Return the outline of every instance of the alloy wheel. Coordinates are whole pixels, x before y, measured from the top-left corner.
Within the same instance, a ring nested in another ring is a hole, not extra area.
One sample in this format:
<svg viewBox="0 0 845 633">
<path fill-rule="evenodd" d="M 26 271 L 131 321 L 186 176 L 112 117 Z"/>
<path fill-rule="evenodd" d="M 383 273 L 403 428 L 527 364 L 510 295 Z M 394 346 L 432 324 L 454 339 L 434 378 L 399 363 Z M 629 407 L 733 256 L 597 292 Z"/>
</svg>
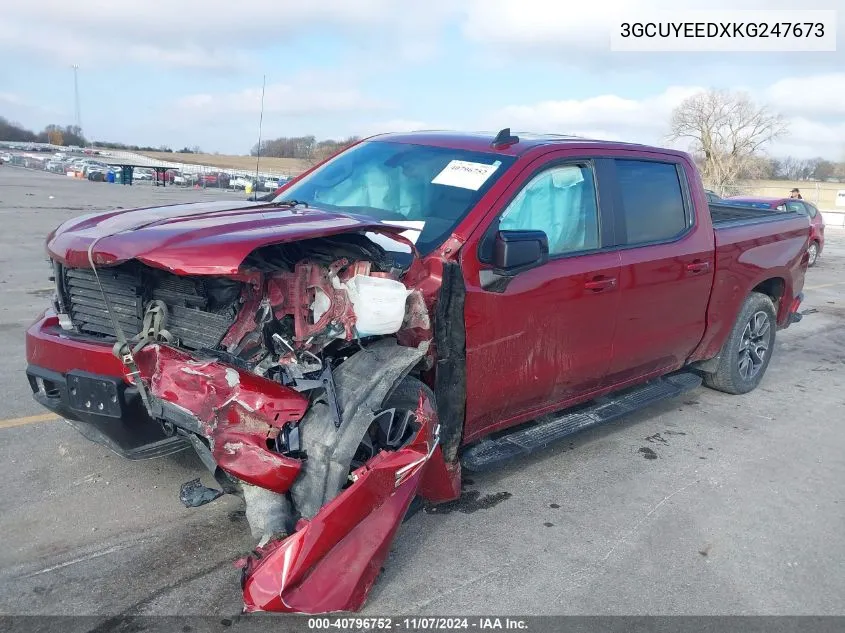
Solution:
<svg viewBox="0 0 845 633">
<path fill-rule="evenodd" d="M 740 341 L 738 357 L 738 367 L 740 375 L 744 380 L 749 380 L 755 377 L 763 367 L 770 343 L 771 324 L 768 314 L 762 310 L 754 313 L 745 327 Z"/>
</svg>

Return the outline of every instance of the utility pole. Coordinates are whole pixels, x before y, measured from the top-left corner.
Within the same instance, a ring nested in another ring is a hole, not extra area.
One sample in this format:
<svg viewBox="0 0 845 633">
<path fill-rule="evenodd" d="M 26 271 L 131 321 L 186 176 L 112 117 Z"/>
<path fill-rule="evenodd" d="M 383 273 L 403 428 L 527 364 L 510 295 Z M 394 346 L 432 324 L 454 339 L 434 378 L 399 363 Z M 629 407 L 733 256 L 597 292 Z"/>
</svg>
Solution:
<svg viewBox="0 0 845 633">
<path fill-rule="evenodd" d="M 78 82 L 78 71 L 79 67 L 77 63 L 72 66 L 74 74 L 74 92 L 75 114 L 75 124 L 77 127 L 80 135 L 82 135 L 82 131 L 81 116 L 79 95 Z"/>
</svg>

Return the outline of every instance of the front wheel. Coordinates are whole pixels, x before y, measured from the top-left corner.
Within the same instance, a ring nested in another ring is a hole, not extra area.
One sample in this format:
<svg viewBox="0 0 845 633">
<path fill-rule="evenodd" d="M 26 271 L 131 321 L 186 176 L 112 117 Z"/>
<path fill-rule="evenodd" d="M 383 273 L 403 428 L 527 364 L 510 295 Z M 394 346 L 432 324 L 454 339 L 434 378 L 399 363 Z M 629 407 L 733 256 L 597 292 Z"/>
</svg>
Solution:
<svg viewBox="0 0 845 633">
<path fill-rule="evenodd" d="M 741 394 L 749 392 L 758 386 L 769 364 L 775 341 L 776 315 L 772 300 L 767 296 L 753 291 L 744 302 L 736 322 L 720 353 L 720 358 L 716 371 L 705 375 L 704 382 L 708 387 L 731 394 Z"/>
<path fill-rule="evenodd" d="M 808 248 L 808 267 L 812 267 L 816 264 L 818 256 L 819 246 L 817 242 L 811 242 Z"/>
</svg>

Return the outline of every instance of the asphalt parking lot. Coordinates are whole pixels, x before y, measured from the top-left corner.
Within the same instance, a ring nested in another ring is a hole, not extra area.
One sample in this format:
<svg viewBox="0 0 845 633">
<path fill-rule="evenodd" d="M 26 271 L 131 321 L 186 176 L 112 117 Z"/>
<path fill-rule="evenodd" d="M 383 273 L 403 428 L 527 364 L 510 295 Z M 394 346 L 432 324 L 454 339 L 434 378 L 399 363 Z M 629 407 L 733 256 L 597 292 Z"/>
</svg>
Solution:
<svg viewBox="0 0 845 633">
<path fill-rule="evenodd" d="M 745 396 L 730 396 L 704 389 L 597 430 L 587 432 L 532 458 L 513 463 L 499 472 L 467 479 L 462 499 L 435 512 L 420 512 L 403 525 L 364 612 L 375 615 L 454 614 L 842 614 L 845 609 L 845 379 L 845 231 L 828 229 L 826 251 L 807 277 L 804 321 L 779 334 L 775 355 L 760 389 Z M 4 395 L 0 413 L 0 614 L 210 614 L 229 616 L 240 612 L 239 572 L 231 563 L 253 546 L 239 500 L 228 496 L 201 508 L 185 509 L 177 499 L 181 483 L 205 473 L 197 458 L 188 453 L 147 462 L 129 462 L 88 441 L 33 403 L 25 376 L 24 329 L 46 305 L 51 291 L 43 247 L 44 236 L 65 219 L 97 209 L 237 196 L 244 194 L 95 183 L 5 166 L 0 169 L 0 287 L 0 374 Z"/>
</svg>

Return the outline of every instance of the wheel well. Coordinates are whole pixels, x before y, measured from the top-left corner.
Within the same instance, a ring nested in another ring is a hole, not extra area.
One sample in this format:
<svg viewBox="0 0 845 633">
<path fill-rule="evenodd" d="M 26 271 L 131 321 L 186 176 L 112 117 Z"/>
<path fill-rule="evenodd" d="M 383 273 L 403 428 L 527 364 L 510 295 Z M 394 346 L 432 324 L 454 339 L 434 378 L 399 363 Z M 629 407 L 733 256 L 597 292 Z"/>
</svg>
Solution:
<svg viewBox="0 0 845 633">
<path fill-rule="evenodd" d="M 758 292 L 766 295 L 770 297 L 775 305 L 776 309 L 781 298 L 783 297 L 785 289 L 785 281 L 781 278 L 777 277 L 768 279 L 760 283 L 752 289 L 752 292 Z"/>
</svg>

